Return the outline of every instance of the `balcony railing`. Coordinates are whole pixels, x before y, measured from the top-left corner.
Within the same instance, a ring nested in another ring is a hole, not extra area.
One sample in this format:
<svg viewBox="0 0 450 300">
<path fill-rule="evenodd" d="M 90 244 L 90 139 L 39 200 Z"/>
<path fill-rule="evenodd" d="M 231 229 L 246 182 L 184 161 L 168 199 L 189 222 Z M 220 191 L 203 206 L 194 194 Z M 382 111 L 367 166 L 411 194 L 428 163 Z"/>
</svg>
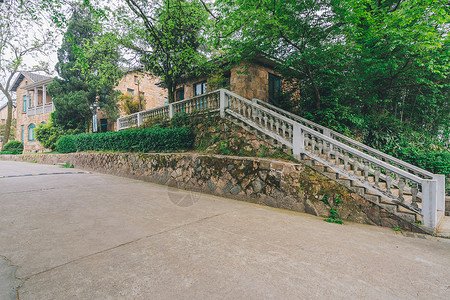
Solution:
<svg viewBox="0 0 450 300">
<path fill-rule="evenodd" d="M 31 116 L 45 114 L 54 111 L 54 105 L 53 103 L 54 102 L 43 105 L 34 107 L 28 107 L 27 110 L 27 116 Z"/>
</svg>

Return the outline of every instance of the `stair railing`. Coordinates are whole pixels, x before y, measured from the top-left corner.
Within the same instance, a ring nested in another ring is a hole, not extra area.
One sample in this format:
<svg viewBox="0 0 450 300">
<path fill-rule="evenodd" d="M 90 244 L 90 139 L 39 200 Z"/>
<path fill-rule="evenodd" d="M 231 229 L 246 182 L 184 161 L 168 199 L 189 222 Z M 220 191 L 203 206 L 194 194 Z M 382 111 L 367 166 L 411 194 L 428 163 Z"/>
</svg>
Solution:
<svg viewBox="0 0 450 300">
<path fill-rule="evenodd" d="M 362 152 L 366 153 L 380 160 L 404 170 L 411 174 L 412 174 L 424 179 L 435 180 L 437 185 L 437 189 L 438 197 L 440 200 L 437 205 L 438 210 L 445 211 L 445 175 L 435 174 L 396 158 L 352 139 L 344 135 L 325 127 L 306 119 L 291 113 L 261 100 L 257 99 L 253 99 L 254 102 L 274 111 L 303 125 L 321 133 Z"/>
<path fill-rule="evenodd" d="M 445 176 L 433 174 L 355 141 L 336 132 L 261 101 L 255 99 L 251 101 L 224 89 L 220 89 L 212 92 L 146 111 L 119 118 L 116 125 L 119 130 L 141 125 L 146 119 L 159 117 L 164 118 L 171 118 L 176 114 L 184 113 L 189 114 L 200 111 L 219 111 L 222 118 L 228 115 L 269 136 L 285 147 L 292 149 L 293 155 L 298 158 L 306 155 L 329 167 L 339 174 L 353 180 L 359 185 L 375 193 L 422 215 L 423 225 L 435 229 L 438 224 L 437 210 L 444 210 L 445 200 Z"/>
</svg>

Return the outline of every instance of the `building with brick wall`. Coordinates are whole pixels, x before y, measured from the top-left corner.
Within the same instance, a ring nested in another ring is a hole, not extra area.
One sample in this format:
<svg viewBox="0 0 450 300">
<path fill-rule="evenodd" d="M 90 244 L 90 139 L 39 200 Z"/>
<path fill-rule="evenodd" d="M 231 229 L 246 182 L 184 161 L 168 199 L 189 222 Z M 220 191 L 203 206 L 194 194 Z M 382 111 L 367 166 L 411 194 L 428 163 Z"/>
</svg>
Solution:
<svg viewBox="0 0 450 300">
<path fill-rule="evenodd" d="M 55 109 L 51 97 L 47 91 L 47 85 L 52 82 L 53 77 L 45 76 L 31 72 L 20 72 L 12 86 L 11 91 L 16 93 L 17 107 L 16 139 L 24 142 L 24 152 L 39 152 L 46 151 L 40 143 L 36 140 L 34 130 L 38 124 L 49 122 L 50 114 Z M 157 85 L 158 79 L 147 74 L 127 73 L 120 81 L 115 89 L 125 94 L 137 95 L 140 94 L 144 100 L 143 110 L 150 109 L 163 105 L 167 102 L 167 92 L 162 88 Z M 100 111 L 97 115 L 97 120 L 99 131 L 111 131 L 115 130 L 115 122 L 108 122 L 105 114 Z M 120 115 L 124 115 L 123 109 L 119 109 Z"/>
<path fill-rule="evenodd" d="M 145 73 L 130 72 L 125 74 L 115 89 L 123 93 L 137 98 L 137 94 L 141 96 L 142 101 L 141 111 L 148 110 L 167 104 L 167 90 L 159 86 L 160 80 L 159 78 Z M 100 111 L 98 114 L 99 131 L 103 132 L 106 131 L 115 131 L 117 126 L 116 121 L 108 122 L 107 115 Z M 119 113 L 121 117 L 126 115 L 123 108 L 119 102 Z"/>
<path fill-rule="evenodd" d="M 283 86 L 290 83 L 283 80 L 280 74 L 274 70 L 279 63 L 273 60 L 260 56 L 238 64 L 223 64 L 217 73 L 208 77 L 201 77 L 191 78 L 182 85 L 180 85 L 176 91 L 175 96 L 176 101 L 186 99 L 212 91 L 221 88 L 225 88 L 245 98 L 250 99 L 256 98 L 260 100 L 276 104 L 277 98 L 283 90 Z"/>
<path fill-rule="evenodd" d="M 44 150 L 41 144 L 36 140 L 34 130 L 37 126 L 39 124 L 48 122 L 50 114 L 54 109 L 53 101 L 47 91 L 47 87 L 52 81 L 54 77 L 46 76 L 31 72 L 20 72 L 17 77 L 11 88 L 11 91 L 16 93 L 17 104 L 16 123 L 16 139 L 22 141 L 24 144 L 24 152 L 35 152 Z"/>
</svg>

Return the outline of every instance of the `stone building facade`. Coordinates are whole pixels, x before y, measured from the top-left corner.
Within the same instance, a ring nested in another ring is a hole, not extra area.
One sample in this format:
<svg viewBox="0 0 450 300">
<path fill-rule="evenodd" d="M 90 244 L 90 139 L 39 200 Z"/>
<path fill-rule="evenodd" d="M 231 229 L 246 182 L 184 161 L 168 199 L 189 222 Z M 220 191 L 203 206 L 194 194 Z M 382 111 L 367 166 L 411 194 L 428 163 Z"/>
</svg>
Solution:
<svg viewBox="0 0 450 300">
<path fill-rule="evenodd" d="M 226 88 L 235 93 L 245 98 L 250 99 L 256 98 L 263 101 L 275 103 L 277 96 L 282 92 L 283 87 L 286 83 L 278 72 L 275 72 L 276 62 L 266 58 L 258 57 L 249 61 L 225 67 L 214 76 L 206 77 L 192 78 L 178 88 L 175 95 L 176 102 L 212 91 L 221 88 Z"/>
<path fill-rule="evenodd" d="M 53 78 L 49 76 L 44 76 L 36 73 L 28 72 L 21 72 L 17 77 L 11 89 L 11 91 L 16 93 L 17 105 L 16 139 L 22 141 L 24 144 L 24 152 L 36 152 L 45 150 L 40 143 L 36 140 L 34 131 L 38 124 L 49 122 L 50 113 L 55 109 L 51 98 L 47 91 L 47 85 L 51 83 Z"/>
<path fill-rule="evenodd" d="M 167 90 L 159 86 L 160 81 L 158 77 L 143 73 L 130 72 L 130 73 L 125 74 L 115 89 L 119 91 L 123 94 L 127 94 L 137 98 L 138 93 L 143 98 L 141 110 L 149 110 L 167 104 Z M 100 131 L 115 131 L 117 125 L 115 121 L 111 122 L 107 120 L 107 115 L 100 111 L 98 115 L 98 122 Z M 119 104 L 119 113 L 121 117 L 126 115 L 120 103 Z M 108 126 L 105 128 L 105 123 Z"/>
<path fill-rule="evenodd" d="M 30 72 L 21 72 L 17 77 L 11 89 L 11 91 L 16 93 L 17 105 L 17 115 L 16 138 L 24 143 L 24 152 L 40 152 L 48 150 L 44 148 L 35 138 L 34 130 L 38 124 L 49 122 L 51 112 L 55 109 L 51 97 L 47 91 L 47 85 L 52 82 L 53 77 L 45 76 Z M 158 86 L 159 79 L 146 74 L 127 73 L 121 80 L 115 89 L 125 94 L 136 95 L 140 94 L 144 98 L 145 104 L 143 110 L 151 109 L 163 105 L 167 102 L 167 94 L 166 90 Z M 116 122 L 108 122 L 106 115 L 100 111 L 97 115 L 97 122 L 99 131 L 111 131 L 115 130 Z M 125 115 L 119 104 L 119 111 L 121 116 Z"/>
</svg>

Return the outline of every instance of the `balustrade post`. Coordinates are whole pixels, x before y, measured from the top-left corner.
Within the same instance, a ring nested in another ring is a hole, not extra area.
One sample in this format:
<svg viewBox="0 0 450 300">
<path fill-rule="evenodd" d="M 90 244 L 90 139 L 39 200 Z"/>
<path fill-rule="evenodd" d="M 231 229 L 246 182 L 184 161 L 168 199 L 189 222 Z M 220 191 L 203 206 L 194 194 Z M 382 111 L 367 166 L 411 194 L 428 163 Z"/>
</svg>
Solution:
<svg viewBox="0 0 450 300">
<path fill-rule="evenodd" d="M 444 213 L 445 209 L 445 175 L 434 175 L 434 177 L 437 182 L 437 197 L 438 201 L 437 206 L 437 210 L 443 211 Z"/>
<path fill-rule="evenodd" d="M 437 203 L 438 205 L 437 196 L 437 180 L 422 180 L 422 205 L 423 225 L 431 228 L 436 229 L 437 225 Z"/>
<path fill-rule="evenodd" d="M 170 120 L 173 116 L 173 104 L 171 103 L 169 103 L 169 118 Z"/>
<path fill-rule="evenodd" d="M 46 85 L 43 85 L 42 89 L 43 87 L 43 107 L 45 107 L 46 103 Z"/>
<path fill-rule="evenodd" d="M 293 154 L 298 160 L 303 152 L 304 154 L 305 149 L 304 142 L 304 132 L 302 129 L 301 125 L 296 122 L 294 122 L 293 127 Z"/>
<path fill-rule="evenodd" d="M 323 135 L 328 136 L 326 137 L 331 137 L 331 130 L 329 129 L 323 129 Z"/>
<path fill-rule="evenodd" d="M 225 116 L 225 111 L 227 104 L 225 92 L 224 88 L 219 90 L 220 96 L 220 114 L 221 118 L 224 118 Z"/>
<path fill-rule="evenodd" d="M 116 122 L 117 122 L 116 130 L 119 131 L 120 131 L 120 118 L 118 118 Z"/>
<path fill-rule="evenodd" d="M 254 105 L 258 104 L 258 100 L 254 98 L 252 100 L 252 115 L 253 119 L 256 119 L 257 114 L 256 107 Z"/>
<path fill-rule="evenodd" d="M 142 124 L 142 117 L 141 112 L 138 112 L 137 115 L 137 120 L 138 126 L 139 128 Z"/>
</svg>

